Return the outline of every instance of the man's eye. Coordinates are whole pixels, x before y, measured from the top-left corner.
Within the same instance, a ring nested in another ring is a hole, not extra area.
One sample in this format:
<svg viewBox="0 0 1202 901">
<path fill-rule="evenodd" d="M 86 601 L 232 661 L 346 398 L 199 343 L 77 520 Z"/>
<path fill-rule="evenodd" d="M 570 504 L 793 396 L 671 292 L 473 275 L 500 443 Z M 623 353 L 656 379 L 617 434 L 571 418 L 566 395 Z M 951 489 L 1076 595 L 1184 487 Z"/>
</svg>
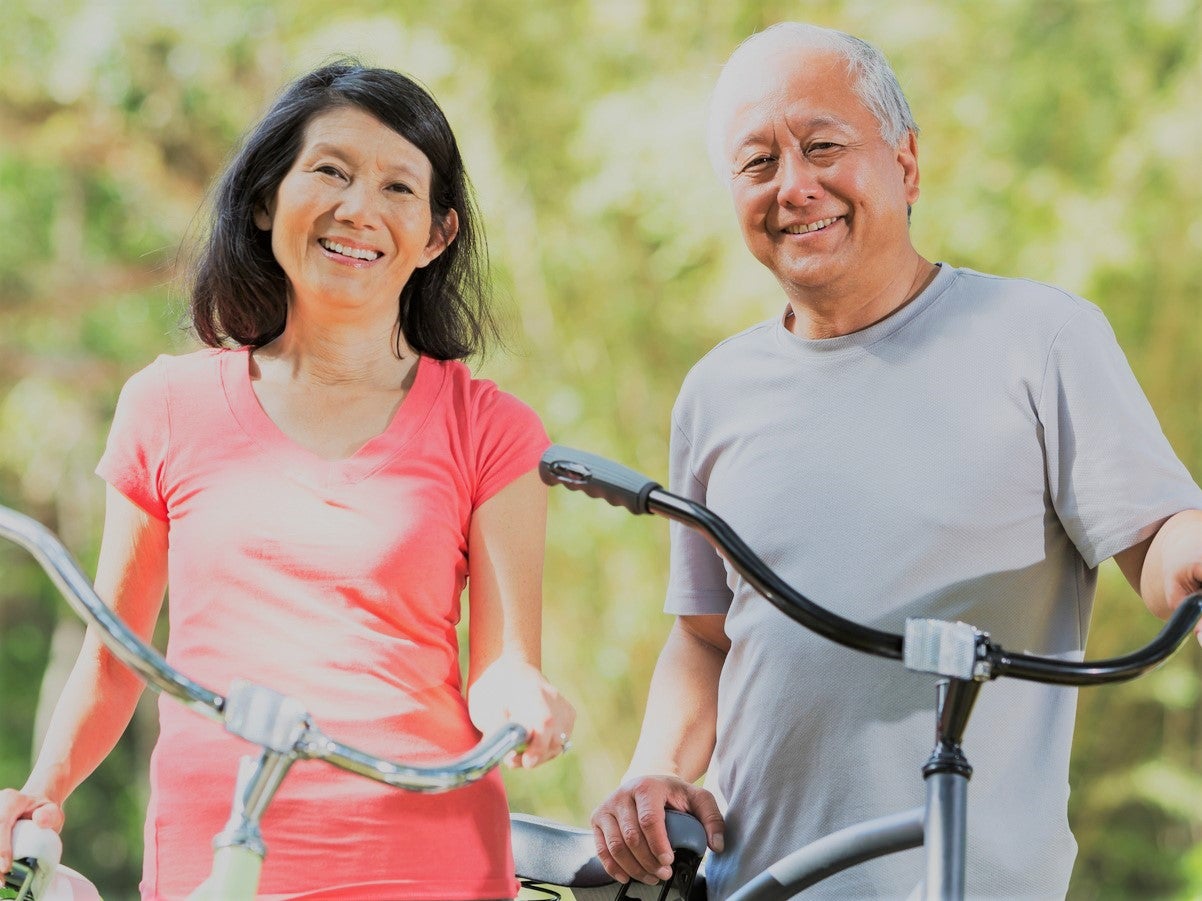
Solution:
<svg viewBox="0 0 1202 901">
<path fill-rule="evenodd" d="M 837 149 L 839 145 L 832 142 L 814 142 L 806 148 L 807 153 L 821 153 Z"/>
<path fill-rule="evenodd" d="M 751 159 L 746 163 L 741 171 L 746 172 L 752 172 L 760 170 L 774 162 L 774 158 L 768 155 L 761 155 Z"/>
</svg>

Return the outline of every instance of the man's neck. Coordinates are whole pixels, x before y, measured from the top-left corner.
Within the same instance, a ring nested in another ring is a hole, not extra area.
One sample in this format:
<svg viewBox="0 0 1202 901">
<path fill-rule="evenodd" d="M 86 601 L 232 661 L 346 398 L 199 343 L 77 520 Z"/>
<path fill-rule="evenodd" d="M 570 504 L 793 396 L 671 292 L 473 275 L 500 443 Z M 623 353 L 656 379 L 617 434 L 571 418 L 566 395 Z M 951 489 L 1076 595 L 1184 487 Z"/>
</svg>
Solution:
<svg viewBox="0 0 1202 901">
<path fill-rule="evenodd" d="M 862 283 L 816 289 L 801 289 L 791 285 L 785 285 L 791 313 L 785 324 L 791 332 L 804 339 L 823 339 L 852 334 L 876 324 L 899 310 L 919 295 L 930 284 L 939 268 L 915 253 L 907 264 L 894 270 L 889 278 L 875 285 Z"/>
</svg>

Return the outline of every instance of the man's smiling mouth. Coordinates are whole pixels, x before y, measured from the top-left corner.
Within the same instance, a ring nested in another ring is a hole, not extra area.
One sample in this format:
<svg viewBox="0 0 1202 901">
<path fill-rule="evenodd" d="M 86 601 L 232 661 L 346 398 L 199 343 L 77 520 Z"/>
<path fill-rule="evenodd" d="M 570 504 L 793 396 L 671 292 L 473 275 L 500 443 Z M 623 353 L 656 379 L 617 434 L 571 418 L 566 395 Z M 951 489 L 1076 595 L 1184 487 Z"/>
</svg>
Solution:
<svg viewBox="0 0 1202 901">
<path fill-rule="evenodd" d="M 786 226 L 781 230 L 787 234 L 803 234 L 822 230 L 843 217 L 833 217 L 820 220 L 807 224 L 801 224 Z"/>
</svg>

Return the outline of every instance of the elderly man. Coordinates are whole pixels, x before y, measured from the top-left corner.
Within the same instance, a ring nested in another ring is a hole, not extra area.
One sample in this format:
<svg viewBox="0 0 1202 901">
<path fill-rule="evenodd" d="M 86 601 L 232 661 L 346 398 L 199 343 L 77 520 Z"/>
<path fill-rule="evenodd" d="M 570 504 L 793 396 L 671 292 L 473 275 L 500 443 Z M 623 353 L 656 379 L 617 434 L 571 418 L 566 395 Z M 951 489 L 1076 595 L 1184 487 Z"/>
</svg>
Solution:
<svg viewBox="0 0 1202 901">
<path fill-rule="evenodd" d="M 1100 563 L 1113 556 L 1153 613 L 1166 617 L 1202 580 L 1202 492 L 1170 449 L 1100 310 L 1057 288 L 929 262 L 911 244 L 907 218 L 920 193 L 916 127 L 894 74 L 876 49 L 846 34 L 788 22 L 751 37 L 732 56 L 716 86 L 711 113 L 711 154 L 729 188 L 747 247 L 777 277 L 787 302 L 782 314 L 724 341 L 690 371 L 673 411 L 671 487 L 712 507 L 797 589 L 850 619 L 895 632 L 914 614 L 964 620 L 990 632 L 1003 646 L 1080 658 Z M 653 677 L 643 730 L 626 781 L 593 815 L 598 850 L 611 874 L 651 882 L 669 875 L 663 808 L 690 810 L 704 822 L 714 852 L 707 866 L 711 897 L 723 898 L 786 853 L 836 828 L 922 803 L 920 771 L 933 743 L 933 679 L 836 646 L 787 621 L 727 568 L 707 543 L 674 525 L 667 611 L 678 615 Z M 1067 824 L 1068 767 L 1075 701 L 1072 690 L 1004 680 L 984 691 L 964 746 L 975 772 L 970 793 L 969 893 L 977 896 L 1054 897 L 1066 892 L 1076 845 Z M 921 879 L 922 853 L 911 851 L 855 868 L 822 884 L 814 893 L 840 897 L 902 897 Z M 693 785 L 706 770 L 714 794 Z"/>
</svg>

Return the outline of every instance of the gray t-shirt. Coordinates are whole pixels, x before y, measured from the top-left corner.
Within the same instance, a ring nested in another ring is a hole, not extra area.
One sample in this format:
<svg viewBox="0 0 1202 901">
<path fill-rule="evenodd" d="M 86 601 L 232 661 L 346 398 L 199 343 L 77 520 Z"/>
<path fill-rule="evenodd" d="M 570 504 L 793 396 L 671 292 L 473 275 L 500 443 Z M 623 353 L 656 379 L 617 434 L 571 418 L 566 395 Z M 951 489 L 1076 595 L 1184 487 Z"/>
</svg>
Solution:
<svg viewBox="0 0 1202 901">
<path fill-rule="evenodd" d="M 701 360 L 686 378 L 673 413 L 671 487 L 721 515 L 771 567 L 809 598 L 854 621 L 897 633 L 911 615 L 963 620 L 989 632 L 1007 649 L 1081 658 L 1100 562 L 1148 537 L 1170 514 L 1202 505 L 1202 493 L 1172 452 L 1101 311 L 1080 298 L 1035 282 L 990 276 L 945 265 L 922 295 L 885 320 L 853 335 L 803 341 L 774 319 L 727 339 Z M 734 574 L 699 535 L 673 523 L 671 575 L 666 610 L 676 614 L 724 613 L 731 646 L 719 687 L 717 747 L 707 783 L 727 805 L 726 851 L 706 864 L 713 899 L 724 897 L 785 854 L 834 829 L 923 803 L 921 770 L 934 742 L 934 678 L 830 643 L 787 619 Z M 985 686 L 966 735 L 965 751 L 975 771 L 969 789 L 969 892 L 976 896 L 1057 897 L 1066 892 L 1076 846 L 1067 824 L 1068 768 L 1076 692 L 1004 679 Z M 904 897 L 922 877 L 920 850 L 855 867 L 812 890 L 815 897 Z"/>
</svg>

